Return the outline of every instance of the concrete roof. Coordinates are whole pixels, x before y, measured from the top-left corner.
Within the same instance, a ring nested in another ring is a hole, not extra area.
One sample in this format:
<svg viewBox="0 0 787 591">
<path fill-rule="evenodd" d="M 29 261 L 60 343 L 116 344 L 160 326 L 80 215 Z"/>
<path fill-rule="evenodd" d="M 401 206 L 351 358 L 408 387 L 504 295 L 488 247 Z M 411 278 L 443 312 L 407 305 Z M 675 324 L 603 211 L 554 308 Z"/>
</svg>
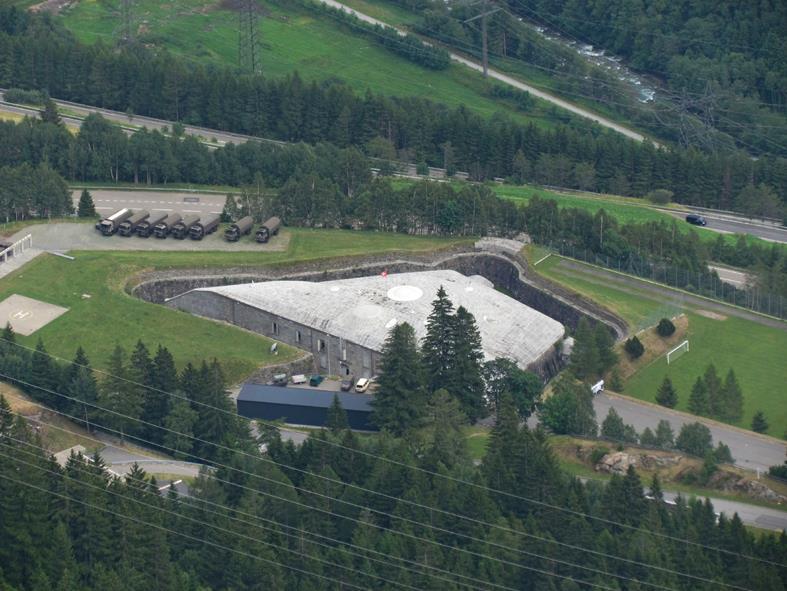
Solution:
<svg viewBox="0 0 787 591">
<path fill-rule="evenodd" d="M 381 349 L 390 329 L 398 323 L 407 322 L 413 327 L 419 340 L 425 336 L 427 318 L 439 287 L 443 286 L 455 307 L 463 306 L 474 315 L 481 334 L 485 358 L 509 357 L 524 368 L 534 362 L 564 335 L 564 328 L 559 322 L 495 290 L 488 280 L 479 276 L 468 277 L 452 270 L 436 270 L 317 282 L 297 281 L 275 281 L 195 289 L 192 293 L 203 291 L 216 293 L 377 351 Z"/>
<path fill-rule="evenodd" d="M 238 401 L 258 402 L 322 408 L 329 408 L 333 402 L 334 395 L 338 396 L 343 409 L 347 411 L 354 411 L 371 412 L 370 402 L 371 395 L 329 391 L 317 389 L 294 388 L 245 383 L 242 388 L 238 397 Z"/>
</svg>

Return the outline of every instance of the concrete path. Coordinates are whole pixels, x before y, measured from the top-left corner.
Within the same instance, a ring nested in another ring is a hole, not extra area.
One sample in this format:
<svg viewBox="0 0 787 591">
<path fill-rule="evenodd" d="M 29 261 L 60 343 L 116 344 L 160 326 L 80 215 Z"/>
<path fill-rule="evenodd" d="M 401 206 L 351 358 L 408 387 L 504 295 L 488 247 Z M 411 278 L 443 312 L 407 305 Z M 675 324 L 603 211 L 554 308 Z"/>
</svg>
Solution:
<svg viewBox="0 0 787 591">
<path fill-rule="evenodd" d="M 736 512 L 744 524 L 764 529 L 779 531 L 787 528 L 787 511 L 718 498 L 709 498 L 717 513 L 724 513 L 726 517 L 731 518 Z M 674 501 L 680 494 L 675 492 L 665 491 L 663 496 L 667 500 Z"/>
<path fill-rule="evenodd" d="M 32 247 L 14 257 L 9 258 L 6 262 L 0 262 L 0 278 L 4 277 L 9 274 L 18 269 L 45 251 L 43 249 Z M 20 234 L 24 235 L 31 233 L 29 227 Z"/>
<path fill-rule="evenodd" d="M 643 135 L 606 118 L 593 113 L 557 97 L 491 68 L 487 68 L 489 77 L 515 88 L 522 90 L 582 117 L 593 121 L 637 141 L 641 142 L 646 139 Z M 364 22 L 394 29 L 401 35 L 405 36 L 406 32 L 351 8 L 335 0 L 319 0 L 324 4 L 353 15 Z M 478 62 L 453 52 L 449 52 L 450 59 L 478 72 L 483 72 L 483 66 Z"/>
</svg>

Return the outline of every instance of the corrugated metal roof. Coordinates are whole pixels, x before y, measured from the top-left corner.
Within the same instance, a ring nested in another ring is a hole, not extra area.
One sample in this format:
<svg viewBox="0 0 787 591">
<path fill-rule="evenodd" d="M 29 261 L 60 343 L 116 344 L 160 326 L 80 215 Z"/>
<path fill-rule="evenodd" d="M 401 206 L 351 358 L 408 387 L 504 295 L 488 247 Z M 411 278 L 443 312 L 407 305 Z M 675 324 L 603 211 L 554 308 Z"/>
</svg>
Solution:
<svg viewBox="0 0 787 591">
<path fill-rule="evenodd" d="M 245 383 L 238 396 L 238 401 L 254 402 L 325 408 L 330 407 L 336 394 L 339 398 L 340 402 L 344 410 L 371 412 L 370 402 L 372 397 L 368 395 L 329 391 L 317 389 L 294 388 Z"/>
</svg>

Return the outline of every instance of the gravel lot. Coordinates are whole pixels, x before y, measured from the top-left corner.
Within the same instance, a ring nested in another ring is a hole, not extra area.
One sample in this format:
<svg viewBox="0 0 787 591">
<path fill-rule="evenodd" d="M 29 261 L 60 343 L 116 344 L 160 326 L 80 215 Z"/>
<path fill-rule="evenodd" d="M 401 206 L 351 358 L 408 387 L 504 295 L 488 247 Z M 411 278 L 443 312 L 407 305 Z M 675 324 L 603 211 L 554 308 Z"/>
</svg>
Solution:
<svg viewBox="0 0 787 591">
<path fill-rule="evenodd" d="M 53 251 L 84 250 L 129 250 L 152 251 L 252 251 L 269 252 L 286 250 L 289 242 L 289 233 L 283 230 L 267 244 L 257 244 L 251 235 L 243 237 L 239 242 L 233 243 L 225 241 L 223 237 L 224 225 L 201 241 L 197 241 L 189 239 L 179 240 L 170 237 L 164 240 L 151 237 L 146 239 L 135 237 L 123 237 L 117 234 L 106 238 L 90 224 L 76 223 L 50 223 L 30 226 L 13 237 L 13 241 L 29 233 L 33 235 L 33 245 L 39 249 Z"/>
</svg>

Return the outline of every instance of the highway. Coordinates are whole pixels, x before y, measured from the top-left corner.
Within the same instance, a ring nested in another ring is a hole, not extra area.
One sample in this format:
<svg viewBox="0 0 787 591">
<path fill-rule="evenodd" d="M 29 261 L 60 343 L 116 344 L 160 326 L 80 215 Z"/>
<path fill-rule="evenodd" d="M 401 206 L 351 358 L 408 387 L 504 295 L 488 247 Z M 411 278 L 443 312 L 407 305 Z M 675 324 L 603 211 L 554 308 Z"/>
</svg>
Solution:
<svg viewBox="0 0 787 591">
<path fill-rule="evenodd" d="M 743 272 L 716 265 L 708 265 L 709 269 L 717 272 L 722 282 L 735 286 L 737 288 L 744 288 L 748 284 L 750 277 L 749 275 Z"/>
<path fill-rule="evenodd" d="M 105 215 L 125 207 L 143 209 L 150 211 L 176 211 L 180 213 L 221 213 L 226 199 L 226 195 L 217 193 L 151 190 L 89 189 L 98 212 Z M 81 193 L 81 189 L 71 191 L 73 202 L 76 208 Z"/>
<path fill-rule="evenodd" d="M 767 241 L 787 243 L 787 228 L 772 222 L 754 220 L 741 216 L 702 209 L 704 210 L 695 212 L 704 217 L 707 222 L 706 229 L 722 233 L 732 233 L 753 235 Z M 685 220 L 686 213 L 666 208 L 657 207 L 655 208 L 682 220 Z"/>
</svg>

